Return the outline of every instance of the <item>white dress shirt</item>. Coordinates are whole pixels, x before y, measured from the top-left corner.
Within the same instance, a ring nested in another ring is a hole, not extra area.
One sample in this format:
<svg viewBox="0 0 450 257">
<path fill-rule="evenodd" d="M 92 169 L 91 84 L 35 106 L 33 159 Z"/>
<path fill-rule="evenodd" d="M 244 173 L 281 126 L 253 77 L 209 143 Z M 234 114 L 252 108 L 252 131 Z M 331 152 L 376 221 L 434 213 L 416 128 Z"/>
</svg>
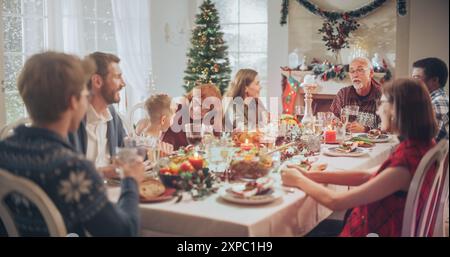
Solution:
<svg viewBox="0 0 450 257">
<path fill-rule="evenodd" d="M 102 167 L 108 166 L 110 163 L 110 154 L 107 142 L 107 122 L 113 119 L 110 112 L 107 108 L 103 113 L 97 113 L 92 105 L 89 106 L 87 113 L 86 123 L 87 139 L 87 147 L 86 158 L 94 162 L 97 168 Z"/>
</svg>

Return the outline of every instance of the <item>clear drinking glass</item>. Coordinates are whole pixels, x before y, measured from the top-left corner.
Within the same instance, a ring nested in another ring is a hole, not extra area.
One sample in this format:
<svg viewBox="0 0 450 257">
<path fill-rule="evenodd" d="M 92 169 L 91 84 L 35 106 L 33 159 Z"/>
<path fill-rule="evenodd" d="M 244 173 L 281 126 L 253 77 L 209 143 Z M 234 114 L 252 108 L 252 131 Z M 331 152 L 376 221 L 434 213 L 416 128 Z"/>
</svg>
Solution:
<svg viewBox="0 0 450 257">
<path fill-rule="evenodd" d="M 345 123 L 339 122 L 338 121 L 335 127 L 336 135 L 336 140 L 339 144 L 343 143 L 346 139 L 346 125 L 343 124 Z"/>
<path fill-rule="evenodd" d="M 314 119 L 313 127 L 313 131 L 315 135 L 320 136 L 322 134 L 324 127 L 324 121 L 317 118 Z"/>
<path fill-rule="evenodd" d="M 355 105 L 347 105 L 349 106 L 345 106 L 341 111 L 341 121 L 346 125 L 343 127 L 347 128 L 348 123 L 356 122 L 358 120 L 359 110 L 359 106 Z M 352 135 L 351 131 L 349 131 L 350 136 Z"/>
<path fill-rule="evenodd" d="M 305 112 L 305 107 L 301 105 L 297 105 L 296 107 L 295 105 L 295 116 L 298 121 L 301 122 L 304 116 Z"/>
<path fill-rule="evenodd" d="M 202 139 L 202 124 L 190 123 L 185 125 L 185 131 L 188 143 L 192 145 L 197 146 L 201 143 Z"/>
<path fill-rule="evenodd" d="M 316 155 L 320 154 L 321 148 L 321 136 L 316 134 L 306 135 L 306 146 L 308 151 L 314 153 L 312 154 Z"/>
<path fill-rule="evenodd" d="M 359 110 L 359 106 L 355 105 L 349 105 L 344 107 L 344 111 L 348 114 L 348 122 L 354 122 L 358 120 Z"/>
<path fill-rule="evenodd" d="M 344 127 L 348 127 L 347 126 L 349 119 L 349 113 L 344 107 L 342 110 L 341 108 L 340 120 L 342 123 Z"/>
<path fill-rule="evenodd" d="M 335 115 L 331 112 L 318 112 L 317 115 L 317 119 L 321 121 L 324 129 L 328 128 L 328 127 L 332 122 L 332 120 L 334 116 Z"/>
</svg>

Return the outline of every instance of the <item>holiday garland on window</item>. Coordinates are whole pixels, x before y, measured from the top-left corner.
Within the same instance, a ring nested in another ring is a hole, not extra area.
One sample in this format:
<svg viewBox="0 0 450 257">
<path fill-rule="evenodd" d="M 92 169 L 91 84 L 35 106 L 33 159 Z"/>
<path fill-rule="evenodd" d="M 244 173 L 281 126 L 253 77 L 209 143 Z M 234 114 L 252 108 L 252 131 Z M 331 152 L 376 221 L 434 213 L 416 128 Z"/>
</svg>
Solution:
<svg viewBox="0 0 450 257">
<path fill-rule="evenodd" d="M 314 4 L 307 0 L 298 0 L 296 1 L 312 13 L 325 19 L 324 23 L 321 29 L 319 29 L 319 33 L 324 34 L 322 39 L 329 50 L 336 52 L 343 48 L 349 47 L 348 38 L 351 32 L 355 31 L 359 26 L 356 20 L 366 16 L 384 4 L 387 0 L 376 0 L 362 7 L 355 10 L 344 12 L 327 11 L 320 8 Z M 283 0 L 281 14 L 282 14 L 280 24 L 283 25 L 287 24 L 287 20 L 289 5 L 289 0 Z M 402 16 L 406 15 L 406 0 L 397 0 L 397 13 Z"/>
</svg>

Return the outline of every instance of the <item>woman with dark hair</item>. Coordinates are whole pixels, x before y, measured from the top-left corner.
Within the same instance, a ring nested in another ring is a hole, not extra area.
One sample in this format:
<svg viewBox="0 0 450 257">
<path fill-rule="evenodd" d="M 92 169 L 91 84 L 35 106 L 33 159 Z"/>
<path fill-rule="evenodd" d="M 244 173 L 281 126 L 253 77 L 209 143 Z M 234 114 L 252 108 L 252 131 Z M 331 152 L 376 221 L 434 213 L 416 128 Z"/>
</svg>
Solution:
<svg viewBox="0 0 450 257">
<path fill-rule="evenodd" d="M 344 210 L 353 208 L 347 217 L 341 236 L 366 236 L 370 233 L 376 233 L 381 236 L 400 236 L 403 216 L 407 193 L 414 174 L 421 159 L 435 144 L 434 138 L 437 132 L 437 124 L 435 119 L 430 97 L 424 84 L 420 81 L 409 79 L 399 79 L 384 86 L 377 113 L 381 118 L 381 129 L 397 134 L 402 141 L 374 175 L 361 171 L 306 172 L 298 166 L 290 166 L 282 171 L 282 180 L 285 185 L 297 187 L 331 210 Z M 324 187 L 318 183 L 329 184 L 345 185 L 355 187 L 347 192 L 334 192 Z M 424 186 L 429 185 L 436 171 L 428 173 Z M 427 199 L 430 189 L 424 187 L 423 194 L 423 199 Z M 424 202 L 419 202 L 419 209 L 423 206 Z"/>
</svg>

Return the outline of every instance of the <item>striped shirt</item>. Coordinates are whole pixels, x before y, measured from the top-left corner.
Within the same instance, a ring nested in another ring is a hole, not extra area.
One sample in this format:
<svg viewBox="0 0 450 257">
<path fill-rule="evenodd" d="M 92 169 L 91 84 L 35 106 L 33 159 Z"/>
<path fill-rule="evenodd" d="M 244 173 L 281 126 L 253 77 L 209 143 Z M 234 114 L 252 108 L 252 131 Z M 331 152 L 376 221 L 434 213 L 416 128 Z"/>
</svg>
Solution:
<svg viewBox="0 0 450 257">
<path fill-rule="evenodd" d="M 449 131 L 449 102 L 448 97 L 445 92 L 443 88 L 439 88 L 441 89 L 436 90 L 431 93 L 431 98 L 434 110 L 435 110 L 436 114 L 436 118 L 438 122 L 438 128 L 439 130 L 436 139 L 437 142 L 442 139 L 448 139 Z"/>
<path fill-rule="evenodd" d="M 372 79 L 371 90 L 367 96 L 359 96 L 353 86 L 349 86 L 341 89 L 337 94 L 331 105 L 330 110 L 336 117 L 340 117 L 341 111 L 344 107 L 351 105 L 355 105 L 359 106 L 359 112 L 357 122 L 364 126 L 370 128 L 368 129 L 378 128 L 381 121 L 379 117 L 376 114 L 377 106 L 377 102 L 381 97 L 381 88 L 379 84 Z"/>
</svg>

